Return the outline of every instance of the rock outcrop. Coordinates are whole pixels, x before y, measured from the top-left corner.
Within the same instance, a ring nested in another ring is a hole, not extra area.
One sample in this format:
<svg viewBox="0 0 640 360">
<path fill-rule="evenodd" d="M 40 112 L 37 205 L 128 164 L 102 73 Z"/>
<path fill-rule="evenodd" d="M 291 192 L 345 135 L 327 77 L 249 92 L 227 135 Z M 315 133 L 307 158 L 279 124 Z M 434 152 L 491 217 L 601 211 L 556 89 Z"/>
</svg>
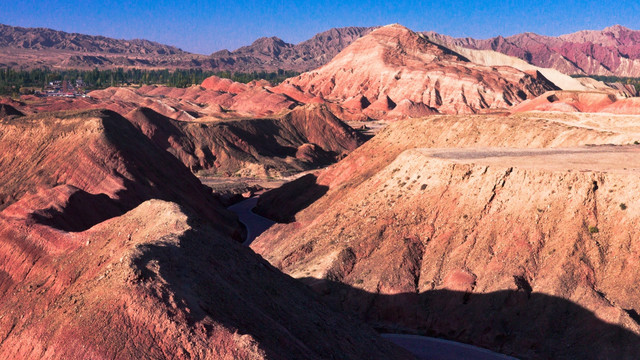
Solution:
<svg viewBox="0 0 640 360">
<path fill-rule="evenodd" d="M 209 191 L 175 158 L 148 139 L 127 120 L 112 111 L 95 111 L 52 113 L 0 120 L 0 141 L 3 157 L 0 163 L 0 316 L 0 358 L 66 359 L 79 357 L 100 359 L 207 358 L 215 359 L 366 358 L 411 359 L 411 355 L 380 338 L 373 330 L 328 308 L 305 286 L 282 274 L 237 241 L 242 232 L 236 216 L 222 208 Z"/>
<path fill-rule="evenodd" d="M 277 118 L 231 120 L 201 119 L 197 121 L 178 121 L 170 119 L 147 108 L 136 109 L 127 115 L 131 122 L 156 144 L 171 153 L 193 171 L 204 170 L 219 174 L 232 174 L 260 176 L 280 176 L 328 165 L 345 156 L 364 142 L 364 137 L 338 119 L 323 105 L 312 105 L 297 108 Z"/>
<path fill-rule="evenodd" d="M 640 270 L 634 260 L 640 204 L 637 181 L 639 149 L 631 144 L 640 136 L 637 117 L 620 118 L 615 121 L 604 115 L 522 114 L 507 116 L 438 117 L 394 123 L 336 165 L 322 171 L 312 183 L 298 189 L 300 196 L 312 199 L 297 213 L 282 212 L 281 216 L 293 223 L 276 225 L 252 242 L 251 247 L 283 271 L 306 282 L 337 308 L 350 312 L 387 331 L 406 331 L 434 335 L 477 345 L 524 358 L 633 358 L 638 350 L 640 331 L 637 315 L 640 305 L 634 285 Z M 263 202 L 292 198 L 295 182 L 279 195 L 276 189 Z M 619 145 L 576 147 L 586 145 L 615 144 Z"/>
<path fill-rule="evenodd" d="M 28 221 L 41 222 L 66 230 L 86 229 L 97 222 L 132 209 L 145 200 L 156 198 L 173 201 L 197 211 L 202 217 L 227 229 L 230 236 L 242 237 L 238 230 L 239 226 L 232 213 L 213 211 L 219 205 L 209 190 L 175 158 L 155 145 L 122 116 L 107 110 L 86 110 L 77 112 L 48 113 L 2 120 L 0 135 L 3 157 L 0 167 L 0 209 Z M 82 199 L 92 199 L 103 205 L 96 208 L 92 213 Z M 33 208 L 34 203 L 44 205 L 35 213 L 25 211 Z M 23 200 L 21 204 L 14 204 L 19 200 Z"/>
<path fill-rule="evenodd" d="M 526 99 L 535 97 L 556 87 L 537 72 L 529 74 L 511 67 L 489 67 L 472 63 L 462 56 L 444 47 L 429 41 L 425 37 L 399 25 L 390 25 L 375 30 L 351 44 L 326 65 L 318 69 L 287 80 L 273 91 L 286 86 L 292 86 L 302 91 L 342 105 L 346 110 L 375 118 L 421 116 L 436 113 L 475 113 L 482 110 L 507 108 Z M 404 105 L 399 110 L 395 109 L 400 102 Z"/>
</svg>

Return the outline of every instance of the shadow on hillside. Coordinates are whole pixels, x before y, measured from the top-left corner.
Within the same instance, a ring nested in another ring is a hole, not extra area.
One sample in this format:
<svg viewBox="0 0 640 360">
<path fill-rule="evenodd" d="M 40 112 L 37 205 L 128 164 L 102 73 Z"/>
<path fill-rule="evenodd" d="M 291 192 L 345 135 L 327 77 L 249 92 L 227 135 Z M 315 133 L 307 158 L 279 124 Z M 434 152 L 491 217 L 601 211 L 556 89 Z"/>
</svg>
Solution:
<svg viewBox="0 0 640 360">
<path fill-rule="evenodd" d="M 408 353 L 396 346 L 379 338 L 375 331 L 361 322 L 343 315 L 327 307 L 312 290 L 272 266 L 261 257 L 243 245 L 230 242 L 208 223 L 190 215 L 187 220 L 191 228 L 178 238 L 170 235 L 137 247 L 139 251 L 133 262 L 137 276 L 136 282 L 149 289 L 165 311 L 177 323 L 185 322 L 190 329 L 204 329 L 210 338 L 219 336 L 220 326 L 240 336 L 247 334 L 265 351 L 267 358 L 280 359 L 332 358 L 336 359 L 409 358 Z"/>
<path fill-rule="evenodd" d="M 63 205 L 62 211 L 56 210 L 40 211 L 34 216 L 34 220 L 59 229 L 70 231 L 83 231 L 102 221 L 122 214 L 136 207 L 146 200 L 157 199 L 174 202 L 195 211 L 203 218 L 215 224 L 225 233 L 240 242 L 246 236 L 234 213 L 226 211 L 208 188 L 175 157 L 150 140 L 128 120 L 115 112 L 102 109 L 97 116 L 101 116 L 106 142 L 98 144 L 99 149 L 88 156 L 100 156 L 103 151 L 105 156 L 97 171 L 110 171 L 111 178 L 107 177 L 106 181 L 119 182 L 114 185 L 122 188 L 111 198 L 103 194 L 94 195 L 81 191 L 74 194 Z M 87 156 L 84 152 L 59 155 L 68 157 Z M 90 181 L 105 181 L 98 175 Z"/>
<path fill-rule="evenodd" d="M 443 290 L 434 290 L 421 293 L 404 293 L 393 295 L 382 295 L 368 292 L 337 282 L 313 278 L 302 278 L 302 282 L 310 286 L 333 308 L 363 319 L 381 332 L 408 333 L 443 338 L 470 344 L 520 358 L 543 359 L 637 359 L 640 353 L 640 336 L 624 327 L 602 321 L 592 312 L 572 302 L 561 298 L 538 293 L 528 293 L 522 290 L 514 291 L 502 291 L 480 294 Z"/>
<path fill-rule="evenodd" d="M 311 174 L 307 174 L 276 189 L 271 190 L 260 196 L 254 212 L 260 215 L 280 223 L 289 223 L 295 221 L 295 214 L 309 206 L 325 194 L 329 190 L 328 186 L 320 185 L 316 184 L 317 176 Z"/>
</svg>

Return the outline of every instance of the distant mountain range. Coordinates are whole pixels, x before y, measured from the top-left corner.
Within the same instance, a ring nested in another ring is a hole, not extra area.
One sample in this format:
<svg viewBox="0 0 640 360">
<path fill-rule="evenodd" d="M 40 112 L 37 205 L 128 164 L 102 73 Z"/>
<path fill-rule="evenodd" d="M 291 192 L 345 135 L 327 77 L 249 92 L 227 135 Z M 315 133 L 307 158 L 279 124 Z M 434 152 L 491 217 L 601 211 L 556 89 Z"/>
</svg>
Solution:
<svg viewBox="0 0 640 360">
<path fill-rule="evenodd" d="M 121 40 L 105 37 L 63 32 L 45 28 L 28 28 L 8 26 L 0 24 L 0 47 L 5 48 L 17 48 L 35 50 L 48 50 L 52 49 L 88 53 L 130 54 L 135 55 L 166 55 L 185 54 L 187 53 L 178 48 L 151 41 L 139 39 L 129 40 Z"/>
<path fill-rule="evenodd" d="M 224 50 L 213 53 L 210 57 L 217 67 L 223 70 L 242 71 L 267 70 L 287 69 L 286 70 L 306 71 L 316 68 L 325 64 L 341 51 L 357 39 L 371 32 L 375 27 L 347 27 L 343 28 L 335 28 L 318 34 L 310 39 L 295 45 L 287 43 L 277 37 L 263 38 L 258 39 L 250 45 L 242 47 L 232 52 Z"/>
<path fill-rule="evenodd" d="M 153 68 L 201 68 L 207 70 L 223 70 L 241 72 L 286 70 L 307 71 L 322 66 L 355 40 L 369 33 L 376 28 L 358 27 L 347 27 L 328 30 L 298 44 L 290 44 L 276 37 L 258 39 L 250 45 L 242 47 L 234 51 L 222 50 L 209 55 L 193 54 L 174 47 L 146 40 L 123 40 L 65 32 L 42 28 L 26 28 L 0 25 L 0 67 L 29 68 L 47 66 L 55 68 L 105 68 L 124 67 Z M 640 77 L 640 32 L 618 25 L 601 30 L 591 30 L 555 37 L 526 33 L 505 37 L 500 36 L 490 39 L 456 38 L 431 32 L 422 33 L 441 44 L 484 50 L 492 50 L 522 59 L 536 66 L 551 68 L 570 74 Z"/>
<path fill-rule="evenodd" d="M 442 43 L 480 50 L 492 50 L 522 59 L 534 65 L 547 68 L 553 68 L 567 74 L 608 75 L 627 77 L 640 77 L 640 31 L 629 29 L 618 24 L 601 30 L 587 30 L 556 37 L 545 36 L 532 33 L 526 33 L 505 37 L 500 36 L 484 40 L 478 40 L 471 38 L 461 38 L 457 39 L 431 32 L 424 33 L 432 39 L 437 39 Z"/>
</svg>

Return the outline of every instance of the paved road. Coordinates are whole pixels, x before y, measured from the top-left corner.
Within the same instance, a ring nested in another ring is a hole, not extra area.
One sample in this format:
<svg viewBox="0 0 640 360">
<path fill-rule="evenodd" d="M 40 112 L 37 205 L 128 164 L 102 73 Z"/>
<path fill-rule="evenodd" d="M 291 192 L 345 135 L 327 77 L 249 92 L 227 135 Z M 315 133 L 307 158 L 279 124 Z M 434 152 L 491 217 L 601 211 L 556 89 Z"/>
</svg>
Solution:
<svg viewBox="0 0 640 360">
<path fill-rule="evenodd" d="M 227 208 L 238 215 L 239 219 L 247 228 L 247 236 L 243 244 L 249 246 L 253 240 L 275 223 L 271 220 L 256 214 L 252 210 L 256 205 L 259 197 L 251 197 Z"/>
<path fill-rule="evenodd" d="M 415 355 L 418 359 L 431 360 L 465 360 L 469 359 L 478 360 L 515 360 L 516 358 L 493 352 L 489 350 L 469 345 L 441 339 L 421 336 L 396 334 L 381 334 L 383 337 L 408 350 Z"/>
</svg>

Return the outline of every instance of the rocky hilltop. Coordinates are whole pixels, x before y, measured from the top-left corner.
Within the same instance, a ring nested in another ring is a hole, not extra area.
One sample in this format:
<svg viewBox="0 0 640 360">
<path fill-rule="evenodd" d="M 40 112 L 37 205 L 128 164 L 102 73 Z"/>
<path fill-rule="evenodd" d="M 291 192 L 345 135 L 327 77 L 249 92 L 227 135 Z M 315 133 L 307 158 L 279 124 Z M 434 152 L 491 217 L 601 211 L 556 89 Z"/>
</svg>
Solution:
<svg viewBox="0 0 640 360">
<path fill-rule="evenodd" d="M 638 271 L 634 262 L 639 200 L 637 193 L 638 146 L 630 146 L 640 135 L 636 117 L 617 117 L 615 121 L 604 115 L 570 115 L 545 113 L 504 116 L 442 116 L 394 123 L 339 163 L 319 174 L 311 184 L 302 184 L 294 198 L 296 183 L 265 197 L 259 207 L 266 216 L 276 200 L 293 204 L 301 197 L 312 200 L 301 206 L 288 206 L 289 210 L 304 209 L 286 216 L 293 223 L 274 226 L 252 243 L 251 247 L 283 271 L 309 284 L 335 307 L 357 315 L 381 329 L 433 335 L 474 344 L 523 358 L 633 358 L 639 349 L 638 294 L 634 287 Z M 580 146 L 588 144 L 620 144 L 616 146 Z"/>
<path fill-rule="evenodd" d="M 91 92 L 88 97 L 70 98 L 25 96 L 22 101 L 0 98 L 0 117 L 44 113 L 53 111 L 107 108 L 125 117 L 158 146 L 168 151 L 194 172 L 200 171 L 221 176 L 239 175 L 265 177 L 279 177 L 328 165 L 340 159 L 363 143 L 366 138 L 336 117 L 328 105 L 305 98 L 306 105 L 282 93 L 275 92 L 267 82 L 239 83 L 213 76 L 205 80 L 202 85 L 185 88 L 176 88 L 161 86 L 145 86 L 138 88 L 109 88 Z"/>
<path fill-rule="evenodd" d="M 291 87 L 340 105 L 348 113 L 374 118 L 387 118 L 418 117 L 436 113 L 475 113 L 482 110 L 506 108 L 557 87 L 537 72 L 527 73 L 511 67 L 485 66 L 473 63 L 464 57 L 400 25 L 390 25 L 377 29 L 352 43 L 323 67 L 287 80 L 275 90 Z"/>
</svg>

